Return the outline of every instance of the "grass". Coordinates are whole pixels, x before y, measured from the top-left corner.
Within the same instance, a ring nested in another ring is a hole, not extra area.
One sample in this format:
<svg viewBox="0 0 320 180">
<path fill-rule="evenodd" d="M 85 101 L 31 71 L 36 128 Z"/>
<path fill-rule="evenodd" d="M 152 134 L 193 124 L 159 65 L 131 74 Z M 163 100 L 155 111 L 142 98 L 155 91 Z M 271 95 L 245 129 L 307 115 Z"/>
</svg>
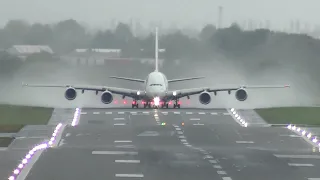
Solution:
<svg viewBox="0 0 320 180">
<path fill-rule="evenodd" d="M 13 140 L 15 139 L 11 137 L 0 137 L 0 147 L 8 147 Z"/>
<path fill-rule="evenodd" d="M 47 124 L 51 116 L 53 109 L 51 108 L 37 107 L 23 106 L 1 105 L 0 106 L 0 133 L 7 133 L 16 132 L 20 130 L 24 125 L 40 125 Z"/>
<path fill-rule="evenodd" d="M 255 109 L 256 112 L 266 121 L 271 124 L 297 124 L 316 125 L 320 125 L 320 107 L 283 107 L 281 108 L 273 108 L 259 109 Z"/>
</svg>

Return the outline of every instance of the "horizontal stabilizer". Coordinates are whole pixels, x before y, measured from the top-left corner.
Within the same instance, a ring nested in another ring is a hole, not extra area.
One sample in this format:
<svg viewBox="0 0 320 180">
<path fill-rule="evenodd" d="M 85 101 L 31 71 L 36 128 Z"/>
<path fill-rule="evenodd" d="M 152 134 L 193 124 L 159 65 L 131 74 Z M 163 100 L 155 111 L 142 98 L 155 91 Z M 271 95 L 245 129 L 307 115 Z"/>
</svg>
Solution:
<svg viewBox="0 0 320 180">
<path fill-rule="evenodd" d="M 186 78 L 176 79 L 168 80 L 168 83 L 177 82 L 182 81 L 193 80 L 198 79 L 202 79 L 206 77 L 188 77 L 190 78 Z"/>
<path fill-rule="evenodd" d="M 131 78 L 125 77 L 111 76 L 108 78 L 119 79 L 130 81 L 140 82 L 144 83 L 145 81 L 146 80 Z"/>
</svg>

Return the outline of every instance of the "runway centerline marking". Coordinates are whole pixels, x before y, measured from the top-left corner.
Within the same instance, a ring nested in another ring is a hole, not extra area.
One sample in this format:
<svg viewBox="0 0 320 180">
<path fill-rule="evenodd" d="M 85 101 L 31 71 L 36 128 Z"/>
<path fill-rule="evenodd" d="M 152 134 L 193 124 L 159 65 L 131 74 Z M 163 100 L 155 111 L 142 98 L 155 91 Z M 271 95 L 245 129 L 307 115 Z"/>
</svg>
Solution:
<svg viewBox="0 0 320 180">
<path fill-rule="evenodd" d="M 223 113 L 223 115 L 231 115 L 228 113 Z"/>
<path fill-rule="evenodd" d="M 200 118 L 190 118 L 190 121 L 200 121 Z"/>
<path fill-rule="evenodd" d="M 255 142 L 251 141 L 236 141 L 236 143 L 241 144 L 253 144 Z"/>
<path fill-rule="evenodd" d="M 217 171 L 217 173 L 221 175 L 225 175 L 227 173 L 224 171 Z"/>
<path fill-rule="evenodd" d="M 82 112 L 79 114 L 83 115 L 87 114 L 87 112 Z"/>
<path fill-rule="evenodd" d="M 114 118 L 114 120 L 125 120 L 125 118 Z"/>
<path fill-rule="evenodd" d="M 222 169 L 223 168 L 219 165 L 213 165 L 214 168 L 218 169 Z"/>
<path fill-rule="evenodd" d="M 136 155 L 139 153 L 137 152 L 121 151 L 92 151 L 92 154 L 95 155 Z"/>
<path fill-rule="evenodd" d="M 124 123 L 115 123 L 114 125 L 116 126 L 121 125 L 127 125 Z"/>
<path fill-rule="evenodd" d="M 180 114 L 180 112 L 174 112 L 174 114 Z"/>
<path fill-rule="evenodd" d="M 183 139 L 184 138 L 186 137 L 184 136 L 179 136 L 179 138 Z"/>
<path fill-rule="evenodd" d="M 118 114 L 124 114 L 124 112 L 118 112 Z"/>
<path fill-rule="evenodd" d="M 222 180 L 232 180 L 232 178 L 230 177 L 222 177 Z"/>
<path fill-rule="evenodd" d="M 315 165 L 311 164 L 298 164 L 292 163 L 288 163 L 289 166 L 293 166 L 306 167 L 311 167 Z"/>
<path fill-rule="evenodd" d="M 100 112 L 93 112 L 93 114 L 100 114 Z"/>
<path fill-rule="evenodd" d="M 116 163 L 140 163 L 140 160 L 115 160 Z"/>
<path fill-rule="evenodd" d="M 213 112 L 212 111 L 211 115 L 217 115 L 219 113 Z"/>
<path fill-rule="evenodd" d="M 213 164 L 217 163 L 217 161 L 215 160 L 209 160 L 209 162 Z"/>
<path fill-rule="evenodd" d="M 197 123 L 199 124 L 192 124 L 195 125 L 205 125 L 203 124 Z"/>
<path fill-rule="evenodd" d="M 201 114 L 204 115 L 206 113 L 204 112 L 200 112 L 197 114 Z"/>
<path fill-rule="evenodd" d="M 105 112 L 105 114 L 112 114 L 112 112 Z"/>
<path fill-rule="evenodd" d="M 115 174 L 116 177 L 133 177 L 140 178 L 145 176 L 142 174 Z"/>
<path fill-rule="evenodd" d="M 193 112 L 186 112 L 186 114 L 193 114 Z"/>
<path fill-rule="evenodd" d="M 114 143 L 132 143 L 132 141 L 130 140 L 115 140 Z"/>
</svg>

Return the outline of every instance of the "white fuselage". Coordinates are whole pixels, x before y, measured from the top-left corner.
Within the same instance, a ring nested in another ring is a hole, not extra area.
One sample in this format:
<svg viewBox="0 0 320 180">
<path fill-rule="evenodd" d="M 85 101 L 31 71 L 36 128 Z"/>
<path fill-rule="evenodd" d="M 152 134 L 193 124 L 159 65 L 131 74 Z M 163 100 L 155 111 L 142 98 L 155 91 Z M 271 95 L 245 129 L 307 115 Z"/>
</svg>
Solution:
<svg viewBox="0 0 320 180">
<path fill-rule="evenodd" d="M 147 98 L 148 99 L 150 100 L 155 98 L 159 98 L 160 100 L 164 99 L 168 90 L 168 81 L 166 77 L 163 73 L 154 71 L 156 72 L 154 72 L 150 73 L 146 79 L 145 86 L 145 90 Z"/>
</svg>

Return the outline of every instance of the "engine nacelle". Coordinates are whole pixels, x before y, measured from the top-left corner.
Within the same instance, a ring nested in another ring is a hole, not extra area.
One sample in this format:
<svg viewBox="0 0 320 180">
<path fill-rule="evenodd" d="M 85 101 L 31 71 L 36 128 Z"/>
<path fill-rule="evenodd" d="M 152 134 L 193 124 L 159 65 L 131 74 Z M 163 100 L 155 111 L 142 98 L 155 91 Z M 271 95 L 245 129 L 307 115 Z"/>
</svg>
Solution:
<svg viewBox="0 0 320 180">
<path fill-rule="evenodd" d="M 76 88 L 69 87 L 65 92 L 65 98 L 68 100 L 73 100 L 77 97 L 77 93 L 75 89 Z"/>
<path fill-rule="evenodd" d="M 105 104 L 109 104 L 113 101 L 113 97 L 112 93 L 108 91 L 104 91 L 101 96 L 101 101 Z"/>
<path fill-rule="evenodd" d="M 206 105 L 210 103 L 211 101 L 211 95 L 207 92 L 202 92 L 199 96 L 199 100 L 201 104 L 205 104 Z"/>
<path fill-rule="evenodd" d="M 246 90 L 242 88 L 241 88 L 237 90 L 235 94 L 235 96 L 238 101 L 245 101 L 247 99 L 248 95 Z"/>
</svg>

